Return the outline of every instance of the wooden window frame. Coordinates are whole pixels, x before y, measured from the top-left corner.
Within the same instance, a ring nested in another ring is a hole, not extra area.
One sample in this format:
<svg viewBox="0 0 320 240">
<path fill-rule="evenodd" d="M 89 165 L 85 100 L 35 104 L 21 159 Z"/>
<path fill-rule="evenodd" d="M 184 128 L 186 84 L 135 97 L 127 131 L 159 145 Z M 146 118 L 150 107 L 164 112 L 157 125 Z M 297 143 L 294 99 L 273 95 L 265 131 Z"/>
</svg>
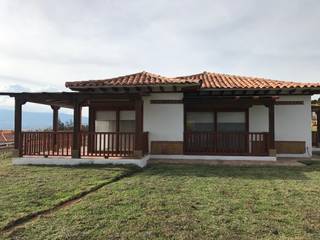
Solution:
<svg viewBox="0 0 320 240">
<path fill-rule="evenodd" d="M 89 109 L 89 132 L 95 132 L 95 127 L 96 117 L 97 111 L 115 111 L 116 113 L 116 132 L 119 133 L 120 131 L 120 111 L 135 111 L 135 107 L 130 105 L 126 106 L 122 104 L 113 103 L 112 105 L 108 106 L 90 106 Z M 135 117 L 135 122 L 136 120 L 136 115 Z"/>
<path fill-rule="evenodd" d="M 243 112 L 245 115 L 245 132 L 249 132 L 249 109 L 213 109 L 215 110 L 209 109 L 208 110 L 202 109 L 194 109 L 190 108 L 184 110 L 184 132 L 188 131 L 187 130 L 187 113 L 190 112 L 209 112 L 213 114 L 214 122 L 214 132 L 218 132 L 218 125 L 217 118 L 218 112 Z"/>
</svg>

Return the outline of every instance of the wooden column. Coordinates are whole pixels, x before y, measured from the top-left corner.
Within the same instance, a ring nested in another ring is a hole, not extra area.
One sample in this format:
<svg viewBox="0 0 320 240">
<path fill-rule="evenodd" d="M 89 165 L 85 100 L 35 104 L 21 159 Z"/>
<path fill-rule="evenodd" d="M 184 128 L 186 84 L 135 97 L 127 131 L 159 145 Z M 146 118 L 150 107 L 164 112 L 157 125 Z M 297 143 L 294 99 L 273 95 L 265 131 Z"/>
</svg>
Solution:
<svg viewBox="0 0 320 240">
<path fill-rule="evenodd" d="M 58 120 L 59 108 L 61 107 L 55 106 L 51 106 L 52 110 L 53 110 L 52 127 L 53 133 L 54 131 L 53 138 L 53 145 L 55 146 L 57 143 L 57 134 L 56 134 L 58 130 L 59 126 L 58 128 Z"/>
<path fill-rule="evenodd" d="M 15 100 L 15 114 L 14 135 L 14 148 L 17 150 L 19 150 L 19 155 L 21 155 L 21 150 L 22 145 L 20 144 L 20 140 L 22 128 L 22 106 L 25 102 L 24 100 L 16 97 Z"/>
<path fill-rule="evenodd" d="M 80 158 L 80 140 L 81 122 L 81 105 L 78 99 L 76 99 L 74 100 L 73 119 L 73 133 L 72 152 L 72 158 Z"/>
<path fill-rule="evenodd" d="M 319 148 L 320 146 L 320 110 L 319 110 L 316 112 L 317 116 L 317 144 Z"/>
<path fill-rule="evenodd" d="M 268 105 L 269 113 L 269 155 L 273 155 L 272 156 L 276 155 L 275 142 L 275 110 L 274 103 L 272 103 Z"/>
<path fill-rule="evenodd" d="M 60 107 L 58 106 L 51 106 L 51 107 L 53 111 L 53 117 L 52 126 L 53 132 L 57 132 L 59 130 L 58 127 L 58 119 L 59 111 Z"/>
<path fill-rule="evenodd" d="M 89 110 L 88 127 L 88 132 L 95 132 L 95 115 L 96 113 L 94 109 L 90 106 L 89 105 Z M 92 153 L 95 148 L 94 147 L 94 135 L 90 135 L 89 133 L 88 138 L 88 152 Z"/>
<path fill-rule="evenodd" d="M 138 157 L 142 157 L 143 153 L 142 148 L 142 144 L 143 126 L 143 102 L 141 98 L 135 100 L 135 148 L 134 155 Z"/>
</svg>

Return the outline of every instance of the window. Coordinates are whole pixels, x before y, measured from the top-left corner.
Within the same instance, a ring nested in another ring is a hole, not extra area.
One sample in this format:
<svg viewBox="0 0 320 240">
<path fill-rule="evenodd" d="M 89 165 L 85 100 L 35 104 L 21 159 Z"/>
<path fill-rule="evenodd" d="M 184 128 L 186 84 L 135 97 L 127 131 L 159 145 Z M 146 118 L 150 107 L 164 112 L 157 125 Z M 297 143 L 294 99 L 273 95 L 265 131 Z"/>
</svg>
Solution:
<svg viewBox="0 0 320 240">
<path fill-rule="evenodd" d="M 96 132 L 116 132 L 116 111 L 97 111 L 96 113 L 96 117 L 95 128 Z"/>
<path fill-rule="evenodd" d="M 119 119 L 117 119 L 117 111 L 97 111 L 96 114 L 96 119 L 95 126 L 96 132 L 118 132 L 116 131 L 123 132 L 135 132 L 135 111 L 119 111 Z"/>
<path fill-rule="evenodd" d="M 210 131 L 214 131 L 214 113 L 212 112 L 187 112 L 186 115 L 186 127 L 187 131 L 206 132 Z"/>
<path fill-rule="evenodd" d="M 121 132 L 135 132 L 135 111 L 120 111 L 120 115 L 119 130 Z"/>
<path fill-rule="evenodd" d="M 217 131 L 220 132 L 245 132 L 246 130 L 246 121 L 245 112 L 218 112 L 217 115 Z"/>
</svg>

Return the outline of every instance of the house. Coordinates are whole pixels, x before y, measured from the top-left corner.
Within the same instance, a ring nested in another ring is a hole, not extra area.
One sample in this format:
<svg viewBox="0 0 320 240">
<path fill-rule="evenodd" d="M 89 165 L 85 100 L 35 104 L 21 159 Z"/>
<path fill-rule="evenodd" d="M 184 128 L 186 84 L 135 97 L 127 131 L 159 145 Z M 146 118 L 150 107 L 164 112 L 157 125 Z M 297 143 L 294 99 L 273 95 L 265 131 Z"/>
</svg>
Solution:
<svg viewBox="0 0 320 240">
<path fill-rule="evenodd" d="M 177 159 L 274 160 L 278 157 L 310 157 L 312 153 L 311 121 L 311 95 L 320 93 L 320 83 L 302 83 L 279 81 L 254 77 L 249 77 L 207 72 L 187 76 L 173 77 L 166 77 L 146 72 L 141 72 L 133 74 L 100 80 L 66 82 L 66 86 L 73 92 L 1 93 L 15 98 L 15 147 L 21 156 L 29 156 L 71 158 L 79 159 L 103 157 L 105 161 L 116 161 L 155 158 Z M 50 105 L 53 110 L 53 132 L 21 132 L 21 118 L 22 106 L 27 102 Z M 61 107 L 73 108 L 74 114 L 74 127 L 72 132 L 60 132 L 58 128 L 58 112 Z M 89 106 L 89 131 L 81 131 L 81 109 L 85 106 Z"/>
</svg>

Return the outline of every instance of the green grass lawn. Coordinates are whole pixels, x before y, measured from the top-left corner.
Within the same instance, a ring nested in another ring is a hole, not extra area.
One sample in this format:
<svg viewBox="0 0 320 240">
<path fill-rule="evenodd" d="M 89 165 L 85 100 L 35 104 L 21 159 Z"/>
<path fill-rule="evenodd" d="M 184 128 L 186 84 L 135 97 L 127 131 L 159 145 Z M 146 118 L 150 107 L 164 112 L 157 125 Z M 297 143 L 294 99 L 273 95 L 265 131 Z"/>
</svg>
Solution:
<svg viewBox="0 0 320 240">
<path fill-rule="evenodd" d="M 320 239 L 320 164 L 312 164 L 304 167 L 238 167 L 216 166 L 153 165 L 134 175 L 108 185 L 85 197 L 81 201 L 47 215 L 38 218 L 14 230 L 7 237 L 13 239 L 159 239 Z M 55 168 L 56 176 L 63 173 L 64 169 Z"/>
<path fill-rule="evenodd" d="M 120 175 L 125 173 L 130 170 L 129 168 L 113 167 L 55 167 L 33 166 L 12 166 L 10 158 L 1 156 L 0 159 L 0 229 L 13 220 L 27 215 L 37 211 L 50 208 L 88 189 L 104 182 L 107 182 Z"/>
</svg>

